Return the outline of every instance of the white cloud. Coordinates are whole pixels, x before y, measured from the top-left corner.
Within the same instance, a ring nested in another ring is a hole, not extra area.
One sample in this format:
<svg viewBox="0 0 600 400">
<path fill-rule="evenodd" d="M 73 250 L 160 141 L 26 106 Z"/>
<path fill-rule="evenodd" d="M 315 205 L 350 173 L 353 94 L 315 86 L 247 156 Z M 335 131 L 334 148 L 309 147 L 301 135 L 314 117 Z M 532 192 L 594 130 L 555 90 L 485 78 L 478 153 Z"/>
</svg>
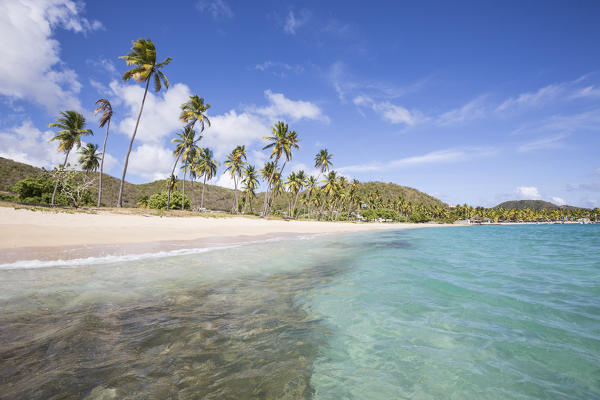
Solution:
<svg viewBox="0 0 600 400">
<path fill-rule="evenodd" d="M 201 0 L 196 3 L 196 8 L 200 11 L 209 13 L 215 21 L 222 18 L 227 19 L 233 18 L 234 14 L 230 6 L 223 0 Z"/>
<path fill-rule="evenodd" d="M 211 182 L 211 184 L 231 189 L 235 188 L 234 182 L 229 172 L 223 172 L 218 178 L 214 178 Z M 238 182 L 238 190 L 239 188 L 240 184 Z"/>
<path fill-rule="evenodd" d="M 211 127 L 206 129 L 204 133 L 204 137 L 199 145 L 210 147 L 215 153 L 216 157 L 221 157 L 232 150 L 238 145 L 244 145 L 248 146 L 257 141 L 270 134 L 270 129 L 263 119 L 251 113 L 245 112 L 239 113 L 234 110 L 231 110 L 227 113 L 210 117 L 211 123 Z"/>
<path fill-rule="evenodd" d="M 263 63 L 255 65 L 252 69 L 263 72 L 270 70 L 272 71 L 273 75 L 283 78 L 285 78 L 290 71 L 296 74 L 300 74 L 304 72 L 304 68 L 300 65 L 293 65 L 281 62 L 275 62 L 268 60 Z"/>
<path fill-rule="evenodd" d="M 544 104 L 556 98 L 564 89 L 565 84 L 550 84 L 552 85 L 545 86 L 534 92 L 529 92 L 523 93 L 518 96 L 508 99 L 497 107 L 497 111 L 503 111 L 515 107 L 532 107 Z"/>
<path fill-rule="evenodd" d="M 329 118 L 323 114 L 320 108 L 312 102 L 299 100 L 292 100 L 287 98 L 281 93 L 274 93 L 270 90 L 266 90 L 264 93 L 270 105 L 258 108 L 249 108 L 249 110 L 266 117 L 268 120 L 273 121 L 284 118 L 289 118 L 293 121 L 297 121 L 303 119 L 319 120 L 329 123 Z"/>
<path fill-rule="evenodd" d="M 296 30 L 307 23 L 310 17 L 310 13 L 306 10 L 302 10 L 298 17 L 292 10 L 290 10 L 286 19 L 283 29 L 285 33 L 292 35 L 296 35 Z"/>
<path fill-rule="evenodd" d="M 55 135 L 51 130 L 41 131 L 36 128 L 29 119 L 18 126 L 12 127 L 6 130 L 0 131 L 0 156 L 24 163 L 40 167 L 51 168 L 58 165 L 64 161 L 64 154 L 57 151 L 57 143 L 48 141 Z M 72 155 L 70 155 L 71 163 L 76 158 Z"/>
<path fill-rule="evenodd" d="M 563 199 L 559 197 L 553 197 L 551 198 L 554 203 L 558 205 L 565 205 L 566 203 L 567 202 Z"/>
<path fill-rule="evenodd" d="M 64 65 L 60 57 L 60 43 L 52 38 L 54 29 L 61 28 L 83 34 L 103 27 L 99 21 L 91 21 L 81 16 L 82 7 L 79 3 L 69 0 L 23 0 L 21 1 L 5 1 L 0 4 L 0 68 L 0 94 L 17 99 L 31 101 L 45 107 L 54 114 L 59 108 L 69 108 L 80 109 L 80 103 L 77 97 L 81 87 L 76 73 Z"/>
<path fill-rule="evenodd" d="M 526 152 L 536 150 L 561 148 L 565 146 L 562 140 L 569 135 L 566 134 L 560 134 L 540 139 L 520 145 L 517 150 L 520 152 Z"/>
<path fill-rule="evenodd" d="M 494 154 L 495 150 L 491 148 L 474 147 L 466 149 L 447 149 L 430 152 L 423 155 L 413 156 L 381 163 L 382 162 L 375 162 L 364 164 L 354 165 L 338 168 L 339 171 L 354 171 L 361 172 L 387 170 L 399 168 L 429 164 L 446 163 L 465 161 L 472 158 L 488 156 Z"/>
<path fill-rule="evenodd" d="M 160 179 L 165 179 L 170 176 L 175 159 L 171 151 L 159 144 L 151 143 L 147 143 L 139 146 L 133 149 L 129 159 L 128 170 L 128 174 L 133 174 L 152 181 Z M 175 175 L 181 178 L 182 174 L 176 170 Z"/>
<path fill-rule="evenodd" d="M 404 124 L 410 126 L 414 125 L 424 119 L 422 115 L 417 111 L 410 111 L 404 107 L 393 104 L 388 101 L 376 102 L 368 96 L 360 95 L 353 99 L 354 104 L 359 107 L 368 107 L 378 114 L 385 120 L 393 124 Z"/>
<path fill-rule="evenodd" d="M 539 192 L 538 188 L 533 186 L 521 186 L 516 189 L 516 193 L 521 199 L 534 200 L 538 200 L 542 197 Z"/>
<path fill-rule="evenodd" d="M 479 96 L 458 109 L 454 109 L 442 114 L 438 119 L 438 125 L 452 125 L 461 123 L 483 117 L 486 112 L 484 103 L 487 96 Z"/>
<path fill-rule="evenodd" d="M 135 139 L 144 143 L 161 143 L 167 137 L 173 136 L 173 132 L 179 129 L 184 125 L 179 121 L 180 106 L 189 99 L 191 92 L 188 86 L 178 83 L 170 86 L 168 90 L 155 93 L 149 90 L 146 99 L 143 112 Z M 125 107 L 128 115 L 116 124 L 117 131 L 130 137 L 133 133 L 144 92 L 144 87 L 134 84 L 122 85 L 113 80 L 109 85 L 115 96 Z"/>
<path fill-rule="evenodd" d="M 586 86 L 588 87 L 581 88 L 576 90 L 571 96 L 571 98 L 575 99 L 584 98 L 595 98 L 600 97 L 600 87 L 592 86 Z"/>
</svg>

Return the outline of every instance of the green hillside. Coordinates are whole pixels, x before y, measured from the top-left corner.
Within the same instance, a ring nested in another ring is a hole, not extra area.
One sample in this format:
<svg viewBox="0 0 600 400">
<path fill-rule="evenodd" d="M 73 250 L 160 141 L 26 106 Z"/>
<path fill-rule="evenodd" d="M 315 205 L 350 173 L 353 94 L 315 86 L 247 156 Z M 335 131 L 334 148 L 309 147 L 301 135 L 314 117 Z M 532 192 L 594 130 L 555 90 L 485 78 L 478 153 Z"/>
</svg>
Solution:
<svg viewBox="0 0 600 400">
<path fill-rule="evenodd" d="M 431 196 L 412 188 L 391 183 L 373 182 L 361 183 L 358 192 L 358 196 L 363 202 L 368 204 L 372 195 L 376 195 L 379 199 L 378 203 L 383 204 L 396 201 L 401 198 L 416 205 L 435 206 L 446 207 L 446 204 Z M 17 182 L 25 178 L 35 176 L 43 173 L 43 169 L 0 157 L 0 192 L 10 192 L 11 187 Z M 138 200 L 144 196 L 150 196 L 155 193 L 166 190 L 166 180 L 157 180 L 157 181 L 141 184 L 133 184 L 126 182 L 124 189 L 124 207 L 136 207 Z M 205 207 L 212 210 L 230 211 L 232 206 L 233 190 L 218 186 L 207 185 L 205 195 Z M 103 204 L 107 206 L 115 206 L 117 201 L 120 180 L 104 173 L 103 178 Z M 201 198 L 202 184 L 197 182 L 192 185 L 190 181 L 185 181 L 186 194 L 192 202 L 194 208 L 199 207 Z M 289 195 L 285 194 L 276 198 L 275 203 L 275 209 L 286 209 Z M 264 193 L 259 193 L 252 203 L 254 211 L 260 210 L 264 200 Z M 182 181 L 177 181 L 177 190 L 182 190 Z M 96 188 L 92 192 L 94 198 L 97 194 Z"/>
<path fill-rule="evenodd" d="M 516 209 L 533 209 L 538 211 L 543 209 L 550 210 L 558 209 L 563 208 L 550 202 L 545 201 L 541 200 L 515 200 L 511 201 L 507 201 L 500 204 L 493 208 Z"/>
</svg>

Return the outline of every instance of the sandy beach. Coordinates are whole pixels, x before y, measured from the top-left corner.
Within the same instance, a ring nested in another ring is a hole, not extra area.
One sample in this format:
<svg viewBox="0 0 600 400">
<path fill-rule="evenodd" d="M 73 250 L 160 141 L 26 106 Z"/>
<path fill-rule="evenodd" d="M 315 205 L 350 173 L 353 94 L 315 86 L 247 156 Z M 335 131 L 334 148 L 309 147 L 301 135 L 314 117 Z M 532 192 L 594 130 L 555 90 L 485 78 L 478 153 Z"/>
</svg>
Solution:
<svg viewBox="0 0 600 400">
<path fill-rule="evenodd" d="M 192 244 L 196 247 L 212 245 L 234 241 L 246 241 L 266 239 L 275 236 L 311 234 L 345 233 L 389 229 L 396 230 L 440 225 L 421 225 L 398 223 L 358 223 L 268 220 L 242 217 L 208 218 L 195 216 L 187 217 L 170 217 L 112 214 L 105 211 L 97 214 L 38 211 L 0 207 L 0 263 L 11 262 L 26 259 L 46 259 L 73 258 L 130 252 L 143 252 L 177 248 Z"/>
</svg>

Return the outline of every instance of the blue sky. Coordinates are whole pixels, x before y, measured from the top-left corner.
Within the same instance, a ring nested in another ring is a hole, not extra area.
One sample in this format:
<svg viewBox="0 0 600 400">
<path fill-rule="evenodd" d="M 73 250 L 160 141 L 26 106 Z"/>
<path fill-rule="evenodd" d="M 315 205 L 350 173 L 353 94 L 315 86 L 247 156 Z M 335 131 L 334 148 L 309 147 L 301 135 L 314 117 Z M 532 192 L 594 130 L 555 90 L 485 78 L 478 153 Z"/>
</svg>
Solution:
<svg viewBox="0 0 600 400">
<path fill-rule="evenodd" d="M 142 85 L 119 80 L 127 66 L 118 57 L 128 53 L 132 40 L 144 37 L 155 41 L 159 60 L 169 56 L 174 60 L 164 71 L 171 81 L 170 90 L 149 96 L 130 162 L 127 179 L 137 183 L 167 177 L 174 160 L 170 140 L 182 124 L 177 121 L 179 106 L 193 93 L 209 101 L 212 126 L 206 130 L 200 145 L 212 148 L 220 160 L 239 143 L 248 146 L 250 162 L 260 167 L 266 158 L 262 138 L 277 120 L 284 120 L 299 134 L 302 149 L 295 154 L 290 168 L 311 171 L 315 152 L 324 147 L 334 154 L 334 169 L 360 181 L 377 180 L 411 186 L 452 203 L 492 206 L 509 199 L 538 199 L 589 207 L 600 207 L 600 53 L 598 49 L 600 6 L 599 2 L 373 2 L 253 2 L 214 0 L 159 2 L 75 2 L 69 0 L 1 1 L 0 9 L 0 156 L 49 168 L 62 160 L 47 124 L 55 119 L 60 110 L 75 109 L 85 114 L 95 135 L 85 141 L 101 144 L 104 136 L 93 114 L 95 100 L 104 96 L 112 102 L 115 112 L 108 143 L 106 172 L 118 177 L 143 93 Z M 230 178 L 220 175 L 215 183 L 230 187 Z"/>
</svg>

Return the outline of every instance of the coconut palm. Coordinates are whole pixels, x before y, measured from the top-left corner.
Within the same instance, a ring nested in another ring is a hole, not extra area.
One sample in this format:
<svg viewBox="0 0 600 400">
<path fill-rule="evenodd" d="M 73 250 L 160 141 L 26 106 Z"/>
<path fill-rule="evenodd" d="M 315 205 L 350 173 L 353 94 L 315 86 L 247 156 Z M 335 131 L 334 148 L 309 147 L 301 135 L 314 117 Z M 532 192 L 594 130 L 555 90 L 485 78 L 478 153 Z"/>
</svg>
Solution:
<svg viewBox="0 0 600 400">
<path fill-rule="evenodd" d="M 319 169 L 319 174 L 316 180 L 319 180 L 322 174 L 328 172 L 330 168 L 333 164 L 332 161 L 333 155 L 329 154 L 328 149 L 321 149 L 316 155 L 314 159 L 315 163 L 315 168 Z M 322 201 L 318 217 L 320 219 L 326 202 Z"/>
<path fill-rule="evenodd" d="M 177 133 L 177 137 L 170 141 L 178 144 L 172 154 L 177 157 L 176 158 L 171 175 L 174 175 L 175 169 L 181 157 L 185 160 L 192 159 L 198 149 L 197 142 L 203 138 L 200 134 L 197 138 L 194 129 L 186 125 L 183 130 Z M 167 208 L 169 210 L 171 191 L 168 191 Z M 184 177 L 183 185 L 185 185 L 185 172 Z"/>
<path fill-rule="evenodd" d="M 48 124 L 49 127 L 59 128 L 60 129 L 50 141 L 51 142 L 55 140 L 59 142 L 58 150 L 65 153 L 65 158 L 61 168 L 65 168 L 67 163 L 68 156 L 75 145 L 78 150 L 81 146 L 81 135 L 93 135 L 92 129 L 85 129 L 86 121 L 83 115 L 75 111 L 69 110 L 60 112 L 62 117 L 56 119 L 56 122 Z M 58 187 L 59 182 L 57 179 L 53 192 L 51 203 L 51 205 L 54 205 L 56 192 Z"/>
<path fill-rule="evenodd" d="M 227 167 L 225 171 L 229 171 L 232 178 L 234 182 L 234 200 L 232 208 L 232 213 L 239 213 L 238 197 L 237 190 L 238 179 L 241 178 L 244 170 L 244 166 L 246 163 L 246 153 L 245 146 L 239 145 L 228 155 L 224 164 Z"/>
<path fill-rule="evenodd" d="M 97 113 L 102 112 L 99 122 L 100 129 L 106 125 L 106 133 L 104 141 L 102 155 L 100 164 L 99 179 L 99 187 L 98 194 L 97 207 L 100 207 L 101 203 L 102 193 L 102 187 L 103 169 L 104 159 L 106 151 L 106 145 L 109 133 L 109 129 L 111 120 L 113 115 L 113 111 L 110 102 L 106 99 L 100 99 L 96 101 L 97 107 L 94 111 L 94 115 L 99 114 Z"/>
<path fill-rule="evenodd" d="M 196 172 L 198 175 L 203 177 L 203 187 L 202 192 L 201 203 L 200 207 L 203 208 L 204 200 L 205 193 L 206 181 L 211 179 L 216 176 L 218 164 L 214 159 L 212 150 L 205 148 L 199 152 L 195 166 Z"/>
<path fill-rule="evenodd" d="M 162 83 L 168 90 L 169 82 L 167 78 L 161 70 L 164 67 L 169 64 L 172 59 L 168 56 L 163 62 L 157 63 L 156 59 L 156 51 L 154 43 L 148 39 L 139 39 L 133 42 L 132 51 L 125 56 L 119 57 L 125 59 L 127 66 L 135 66 L 123 74 L 122 80 L 127 81 L 133 79 L 138 82 L 146 82 L 144 94 L 132 137 L 131 138 L 125 160 L 119 191 L 117 207 L 122 207 L 122 199 L 124 183 L 127 170 L 128 162 L 132 147 L 137 131 L 142 113 L 150 82 L 154 77 L 154 88 L 155 92 L 161 91 Z"/>
<path fill-rule="evenodd" d="M 83 170 L 87 173 L 96 171 L 99 168 L 101 155 L 98 151 L 98 145 L 94 144 L 88 143 L 84 148 L 80 150 L 79 154 L 81 155 L 78 160 L 79 163 Z"/>
<path fill-rule="evenodd" d="M 336 171 L 330 171 L 323 181 L 324 185 L 322 187 L 325 197 L 322 203 L 321 208 L 321 213 L 324 206 L 328 201 L 328 200 L 334 196 L 338 188 L 338 179 Z"/>
<path fill-rule="evenodd" d="M 245 196 L 245 201 L 243 213 L 245 213 L 245 206 L 249 203 L 250 207 L 250 211 L 253 212 L 252 205 L 252 201 L 256 196 L 256 190 L 258 186 L 259 182 L 258 177 L 258 173 L 254 165 L 249 165 L 245 168 L 242 182 L 243 186 L 243 192 Z"/>
<path fill-rule="evenodd" d="M 313 175 L 309 176 L 306 182 L 307 192 L 307 197 L 306 201 L 308 218 L 310 218 L 310 206 L 313 192 L 318 182 L 317 177 L 316 179 Z"/>
<path fill-rule="evenodd" d="M 288 184 L 292 192 L 295 196 L 294 202 L 291 208 L 291 216 L 297 219 L 298 213 L 296 211 L 297 204 L 300 191 L 305 188 L 306 182 L 306 175 L 304 171 L 300 169 L 294 176 L 291 186 Z"/>
<path fill-rule="evenodd" d="M 205 122 L 210 128 L 210 121 L 206 115 L 205 116 L 206 111 L 210 108 L 210 104 L 204 102 L 204 98 L 202 98 L 197 95 L 192 95 L 186 103 L 182 104 L 181 108 L 180 121 L 187 123 L 187 126 L 194 127 L 196 122 L 200 122 L 201 127 L 200 132 L 203 132 L 205 128 Z"/>
<path fill-rule="evenodd" d="M 273 188 L 273 178 L 278 166 L 279 159 L 284 155 L 286 159 L 278 173 L 282 174 L 285 167 L 286 163 L 292 159 L 292 149 L 299 149 L 297 133 L 294 131 L 290 131 L 288 125 L 279 120 L 272 128 L 273 135 L 265 137 L 263 138 L 269 142 L 263 149 L 264 150 L 271 148 L 272 150 L 270 157 L 270 159 L 274 159 L 274 163 L 275 167 L 269 180 L 267 183 L 267 189 L 265 193 L 265 198 L 262 215 L 265 216 L 268 212 L 269 190 L 269 186 Z M 274 195 L 273 190 L 271 190 L 273 196 Z"/>
</svg>

